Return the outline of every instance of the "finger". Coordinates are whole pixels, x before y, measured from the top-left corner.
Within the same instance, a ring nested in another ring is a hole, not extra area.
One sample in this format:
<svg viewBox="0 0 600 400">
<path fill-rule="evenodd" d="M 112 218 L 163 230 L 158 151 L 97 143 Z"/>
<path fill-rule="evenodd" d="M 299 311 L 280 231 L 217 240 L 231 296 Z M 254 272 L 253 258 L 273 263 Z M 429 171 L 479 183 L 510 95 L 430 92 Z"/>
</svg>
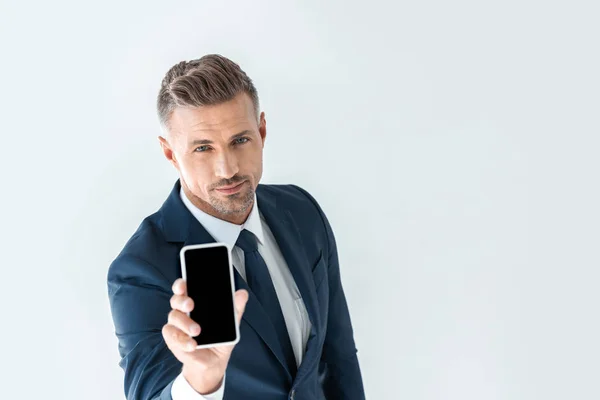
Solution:
<svg viewBox="0 0 600 400">
<path fill-rule="evenodd" d="M 200 333 L 201 327 L 187 315 L 178 310 L 172 310 L 168 315 L 168 324 L 172 325 L 176 327 L 190 336 L 196 336 Z"/>
<path fill-rule="evenodd" d="M 179 278 L 173 283 L 172 288 L 173 292 L 178 295 L 186 295 L 187 289 L 186 281 L 182 278 Z"/>
<path fill-rule="evenodd" d="M 180 351 L 191 352 L 195 350 L 197 346 L 197 342 L 175 326 L 170 324 L 165 324 L 162 329 L 162 334 L 165 341 L 167 345 L 173 352 Z"/>
<path fill-rule="evenodd" d="M 193 299 L 185 295 L 173 295 L 170 300 L 170 304 L 172 309 L 176 309 L 185 312 L 189 312 L 193 310 L 194 306 Z"/>
<path fill-rule="evenodd" d="M 240 289 L 235 292 L 234 297 L 234 302 L 236 310 L 237 316 L 237 323 L 239 324 L 241 320 L 243 314 L 249 297 L 249 293 L 245 290 L 244 289 Z"/>
</svg>

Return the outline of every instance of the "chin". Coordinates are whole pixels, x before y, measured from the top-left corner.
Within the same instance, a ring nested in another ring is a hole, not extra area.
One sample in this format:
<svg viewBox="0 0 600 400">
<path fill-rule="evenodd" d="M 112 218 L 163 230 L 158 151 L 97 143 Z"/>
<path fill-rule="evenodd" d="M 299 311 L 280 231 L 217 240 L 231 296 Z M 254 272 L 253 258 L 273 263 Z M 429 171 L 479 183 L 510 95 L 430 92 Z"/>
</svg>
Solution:
<svg viewBox="0 0 600 400">
<path fill-rule="evenodd" d="M 247 212 L 253 204 L 254 196 L 254 191 L 250 188 L 243 192 L 241 192 L 226 198 L 219 197 L 219 195 L 212 197 L 211 204 L 215 210 L 222 214 L 242 214 Z"/>
</svg>

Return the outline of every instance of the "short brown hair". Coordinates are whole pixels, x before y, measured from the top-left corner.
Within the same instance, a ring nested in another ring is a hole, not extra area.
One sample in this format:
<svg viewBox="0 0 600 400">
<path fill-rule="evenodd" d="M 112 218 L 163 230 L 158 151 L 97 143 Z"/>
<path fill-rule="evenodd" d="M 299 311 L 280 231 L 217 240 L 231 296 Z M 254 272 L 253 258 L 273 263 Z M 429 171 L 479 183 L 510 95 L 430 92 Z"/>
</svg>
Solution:
<svg viewBox="0 0 600 400">
<path fill-rule="evenodd" d="M 229 101 L 242 92 L 248 93 L 253 103 L 257 121 L 259 116 L 259 101 L 257 92 L 252 81 L 236 63 L 225 57 L 217 54 L 208 54 L 198 59 L 180 62 L 171 67 L 163 79 L 157 99 L 157 108 L 160 125 L 169 130 L 169 118 L 176 107 L 194 107 L 220 104 Z"/>
</svg>

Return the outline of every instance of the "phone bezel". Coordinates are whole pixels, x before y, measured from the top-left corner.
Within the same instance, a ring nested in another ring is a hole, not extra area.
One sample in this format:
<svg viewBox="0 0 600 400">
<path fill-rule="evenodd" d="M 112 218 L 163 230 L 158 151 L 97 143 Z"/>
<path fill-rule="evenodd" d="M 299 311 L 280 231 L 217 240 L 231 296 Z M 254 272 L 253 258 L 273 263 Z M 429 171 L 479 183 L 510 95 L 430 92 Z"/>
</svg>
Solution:
<svg viewBox="0 0 600 400">
<path fill-rule="evenodd" d="M 183 278 L 186 282 L 187 286 L 187 267 L 185 263 L 185 252 L 189 250 L 193 250 L 205 248 L 218 247 L 224 247 L 227 249 L 227 253 L 229 269 L 229 274 L 231 282 L 233 311 L 236 336 L 233 341 L 213 343 L 200 345 L 197 345 L 196 349 L 209 348 L 219 346 L 236 344 L 239 342 L 240 336 L 237 311 L 235 308 L 234 294 L 235 296 L 235 285 L 233 271 L 231 250 L 225 243 L 217 242 L 216 243 L 194 244 L 184 246 L 180 251 L 181 273 Z M 190 311 L 185 313 L 190 316 Z"/>
</svg>

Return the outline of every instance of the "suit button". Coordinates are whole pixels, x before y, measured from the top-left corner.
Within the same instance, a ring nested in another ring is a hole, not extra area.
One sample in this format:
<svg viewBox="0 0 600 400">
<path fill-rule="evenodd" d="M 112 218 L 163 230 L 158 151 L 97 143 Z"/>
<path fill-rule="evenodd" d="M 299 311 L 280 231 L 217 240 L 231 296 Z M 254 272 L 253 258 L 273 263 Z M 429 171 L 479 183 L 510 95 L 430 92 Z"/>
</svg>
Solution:
<svg viewBox="0 0 600 400">
<path fill-rule="evenodd" d="M 290 400 L 294 400 L 295 396 L 295 389 L 292 389 L 291 392 L 290 396 Z"/>
</svg>

